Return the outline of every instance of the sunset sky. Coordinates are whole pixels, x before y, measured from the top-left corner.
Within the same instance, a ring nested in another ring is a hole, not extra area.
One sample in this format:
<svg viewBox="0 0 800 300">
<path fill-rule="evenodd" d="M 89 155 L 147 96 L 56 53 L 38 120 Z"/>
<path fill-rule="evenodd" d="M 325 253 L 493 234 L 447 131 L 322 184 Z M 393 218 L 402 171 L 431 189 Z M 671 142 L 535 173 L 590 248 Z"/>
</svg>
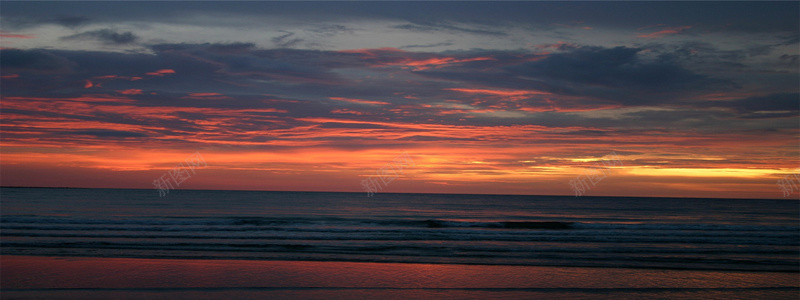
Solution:
<svg viewBox="0 0 800 300">
<path fill-rule="evenodd" d="M 586 192 L 585 196 L 715 197 L 797 199 L 798 192 L 784 198 L 776 182 L 800 166 L 800 25 L 797 2 L 284 2 L 1 2 L 0 9 L 1 72 L 0 183 L 5 186 L 94 187 L 154 189 L 152 182 L 196 151 L 208 162 L 178 189 L 211 189 L 363 192 L 360 182 L 405 150 L 416 164 L 380 192 L 573 195 L 568 182 L 614 151 L 624 165 Z"/>
</svg>

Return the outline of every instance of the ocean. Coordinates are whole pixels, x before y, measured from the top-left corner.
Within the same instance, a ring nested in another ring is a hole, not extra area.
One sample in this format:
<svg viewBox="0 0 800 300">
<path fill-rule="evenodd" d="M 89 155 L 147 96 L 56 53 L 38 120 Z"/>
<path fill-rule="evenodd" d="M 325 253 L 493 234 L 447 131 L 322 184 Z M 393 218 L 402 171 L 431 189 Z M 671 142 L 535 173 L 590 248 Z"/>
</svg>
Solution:
<svg viewBox="0 0 800 300">
<path fill-rule="evenodd" d="M 155 190 L 126 189 L 2 188 L 0 192 L 0 252 L 3 256 L 111 258 L 179 260 L 274 261 L 496 266 L 523 266 L 654 271 L 669 270 L 762 273 L 780 273 L 800 281 L 800 203 L 794 200 L 721 199 L 425 194 L 401 194 L 379 193 L 370 198 L 363 193 L 176 190 L 161 198 Z M 787 288 L 767 284 L 768 288 Z"/>
</svg>

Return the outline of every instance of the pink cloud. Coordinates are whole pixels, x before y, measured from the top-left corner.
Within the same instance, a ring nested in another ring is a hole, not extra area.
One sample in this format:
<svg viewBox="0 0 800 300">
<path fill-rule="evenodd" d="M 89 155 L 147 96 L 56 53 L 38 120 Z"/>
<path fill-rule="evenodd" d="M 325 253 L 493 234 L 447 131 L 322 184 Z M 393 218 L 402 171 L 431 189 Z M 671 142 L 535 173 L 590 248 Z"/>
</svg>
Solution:
<svg viewBox="0 0 800 300">
<path fill-rule="evenodd" d="M 163 76 L 166 74 L 173 74 L 177 73 L 173 70 L 171 69 L 163 69 L 153 72 L 146 73 L 146 75 L 155 76 Z"/>
<path fill-rule="evenodd" d="M 31 39 L 36 37 L 34 35 L 22 34 L 17 34 L 5 33 L 4 31 L 0 31 L 0 38 L 12 38 Z"/>
<path fill-rule="evenodd" d="M 217 93 L 210 92 L 208 93 L 189 93 L 189 96 L 181 97 L 184 99 L 194 99 L 213 100 L 221 100 L 230 99 L 232 98 L 224 95 L 225 94 Z"/>
<path fill-rule="evenodd" d="M 142 94 L 142 90 L 140 89 L 127 89 L 125 90 L 118 90 L 117 92 L 121 94 L 130 95 L 137 95 Z"/>
<path fill-rule="evenodd" d="M 224 94 L 216 93 L 190 93 L 189 95 L 193 97 L 200 97 L 217 96 L 221 96 Z"/>
<path fill-rule="evenodd" d="M 677 34 L 691 28 L 691 26 L 681 26 L 679 27 L 672 27 L 664 29 L 660 31 L 655 32 L 648 34 L 639 35 L 636 37 L 647 38 L 660 38 L 666 35 L 675 34 Z"/>
<path fill-rule="evenodd" d="M 365 114 L 363 112 L 350 110 L 348 109 L 339 109 L 331 111 L 331 113 L 336 114 L 348 114 L 361 115 Z"/>
<path fill-rule="evenodd" d="M 370 61 L 370 66 L 377 67 L 398 66 L 407 69 L 411 69 L 417 71 L 454 65 L 460 63 L 491 60 L 497 60 L 496 58 L 487 57 L 460 58 L 453 56 L 447 56 L 428 54 L 424 55 L 427 57 L 420 57 L 411 52 L 404 51 L 394 48 L 378 48 L 376 49 L 363 49 L 343 50 L 337 51 L 340 53 L 346 53 L 361 54 L 363 59 Z"/>
</svg>

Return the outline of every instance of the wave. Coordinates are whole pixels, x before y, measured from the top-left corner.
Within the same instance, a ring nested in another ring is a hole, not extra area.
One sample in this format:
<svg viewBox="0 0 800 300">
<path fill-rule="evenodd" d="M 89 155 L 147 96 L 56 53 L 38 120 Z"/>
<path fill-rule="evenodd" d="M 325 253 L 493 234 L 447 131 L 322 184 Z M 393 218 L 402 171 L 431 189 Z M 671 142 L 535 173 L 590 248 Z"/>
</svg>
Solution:
<svg viewBox="0 0 800 300">
<path fill-rule="evenodd" d="M 77 225 L 142 225 L 163 226 L 167 225 L 176 226 L 239 226 L 243 228 L 252 227 L 277 227 L 281 228 L 319 226 L 364 226 L 430 228 L 477 228 L 500 229 L 585 229 L 608 230 L 632 230 L 636 231 L 647 230 L 722 231 L 773 231 L 796 232 L 800 231 L 800 226 L 737 225 L 677 223 L 618 223 L 542 221 L 523 221 L 519 220 L 497 221 L 468 221 L 441 219 L 365 219 L 326 217 L 308 218 L 248 217 L 159 217 L 112 219 L 41 216 L 26 215 L 20 216 L 11 216 L 0 218 L 0 224 L 34 224 L 38 226 L 50 224 Z"/>
<path fill-rule="evenodd" d="M 9 215 L 0 219 L 0 234 L 4 254 L 171 258 L 292 259 L 305 260 L 380 261 L 437 263 L 610 266 L 644 266 L 653 268 L 742 269 L 761 271 L 788 270 L 797 269 L 800 242 L 800 226 L 699 224 L 687 223 L 629 223 L 533 220 L 459 220 L 440 218 L 349 218 L 321 216 L 299 218 L 234 216 L 216 217 L 84 217 Z"/>
</svg>

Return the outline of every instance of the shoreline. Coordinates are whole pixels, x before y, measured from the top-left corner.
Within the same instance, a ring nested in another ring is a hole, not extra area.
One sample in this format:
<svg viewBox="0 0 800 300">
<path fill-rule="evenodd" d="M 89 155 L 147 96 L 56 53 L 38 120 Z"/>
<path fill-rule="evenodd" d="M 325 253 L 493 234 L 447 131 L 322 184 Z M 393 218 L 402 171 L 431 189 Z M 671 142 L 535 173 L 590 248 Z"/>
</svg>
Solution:
<svg viewBox="0 0 800 300">
<path fill-rule="evenodd" d="M 477 263 L 457 260 L 443 261 L 436 259 L 429 261 L 405 261 L 388 259 L 381 261 L 367 259 L 359 260 L 355 259 L 347 261 L 343 260 L 307 257 L 302 258 L 266 257 L 252 257 L 242 256 L 238 257 L 188 256 L 164 256 L 160 257 L 152 256 L 110 256 L 106 257 L 74 254 L 57 255 L 33 254 L 24 255 L 18 254 L 0 254 L 0 257 L 44 257 L 65 259 L 74 258 L 97 259 L 129 259 L 177 261 L 230 261 L 253 262 L 304 262 L 327 263 L 389 264 L 410 265 L 453 265 L 499 267 L 522 267 L 565 268 L 610 269 L 618 269 L 664 271 L 731 272 L 760 274 L 758 273 L 774 273 L 797 274 L 800 281 L 800 265 L 795 269 L 789 270 L 785 269 L 767 270 L 739 269 L 708 269 L 685 267 L 645 266 L 624 265 L 620 266 L 611 266 L 602 264 L 594 265 L 560 265 L 543 263 L 539 264 L 499 263 Z"/>
<path fill-rule="evenodd" d="M 0 286 L 3 298 L 26 297 L 57 298 L 61 297 L 96 298 L 114 297 L 118 298 L 160 295 L 164 297 L 190 297 L 233 298 L 292 297 L 311 299 L 325 297 L 332 294 L 334 298 L 385 297 L 400 299 L 410 297 L 435 298 L 454 295 L 469 298 L 503 294 L 512 298 L 580 296 L 592 297 L 616 295 L 641 296 L 669 295 L 681 298 L 681 294 L 702 298 L 706 295 L 748 295 L 780 299 L 800 291 L 797 273 L 765 272 L 629 269 L 572 267 L 472 265 L 356 262 L 217 260 L 74 257 L 1 255 L 0 260 Z"/>
</svg>

